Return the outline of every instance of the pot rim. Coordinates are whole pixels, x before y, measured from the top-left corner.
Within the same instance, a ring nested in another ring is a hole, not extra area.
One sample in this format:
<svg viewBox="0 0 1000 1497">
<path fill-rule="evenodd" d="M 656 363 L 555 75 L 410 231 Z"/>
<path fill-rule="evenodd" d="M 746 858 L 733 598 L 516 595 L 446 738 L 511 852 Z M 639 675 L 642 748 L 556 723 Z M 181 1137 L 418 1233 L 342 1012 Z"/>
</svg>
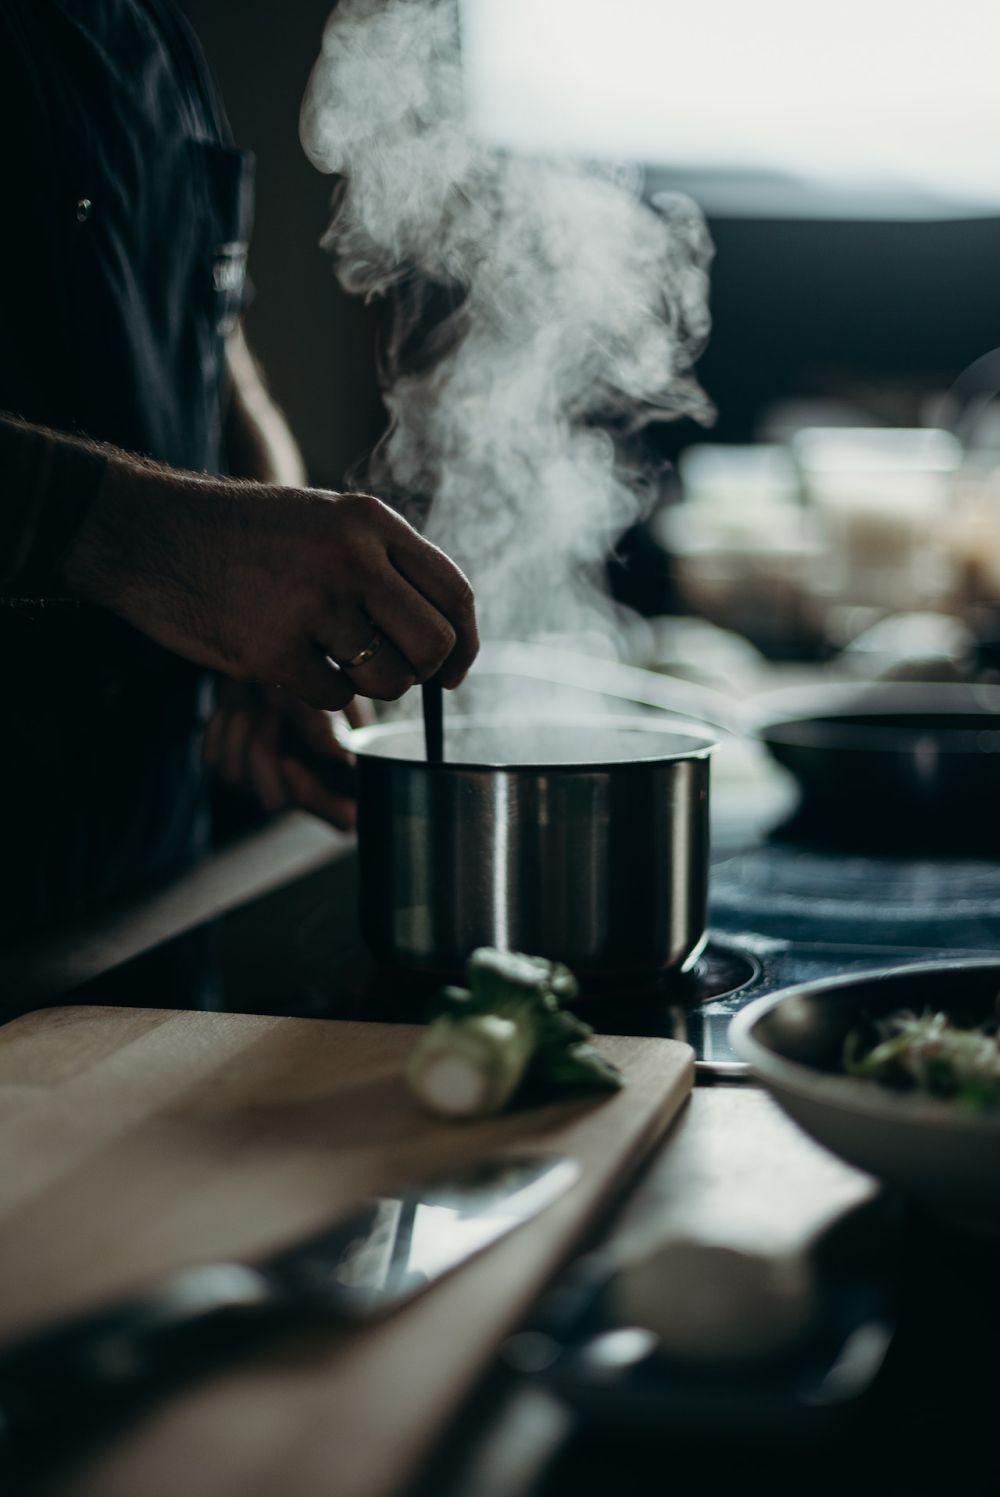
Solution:
<svg viewBox="0 0 1000 1497">
<path fill-rule="evenodd" d="M 517 763 L 447 759 L 441 763 L 365 751 L 371 743 L 377 744 L 398 734 L 420 732 L 420 719 L 412 718 L 370 725 L 351 730 L 350 749 L 363 761 L 435 774 L 455 771 L 503 771 L 510 774 L 631 772 L 661 765 L 694 761 L 707 761 L 720 746 L 718 740 L 691 728 L 685 720 L 681 726 L 642 717 L 575 714 L 567 718 L 539 719 L 539 724 L 582 729 L 596 724 L 613 729 L 634 731 L 686 740 L 691 746 L 677 752 L 616 760 L 576 760 L 561 762 L 533 762 Z M 449 722 L 448 728 L 510 727 L 510 718 L 498 715 L 484 716 L 458 716 Z"/>
</svg>

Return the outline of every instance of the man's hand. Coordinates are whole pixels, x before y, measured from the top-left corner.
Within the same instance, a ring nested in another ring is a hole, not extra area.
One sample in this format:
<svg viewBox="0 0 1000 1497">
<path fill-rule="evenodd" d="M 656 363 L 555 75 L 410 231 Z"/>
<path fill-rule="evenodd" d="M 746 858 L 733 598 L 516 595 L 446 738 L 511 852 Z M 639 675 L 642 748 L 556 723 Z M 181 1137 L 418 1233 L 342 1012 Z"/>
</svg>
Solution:
<svg viewBox="0 0 1000 1497">
<path fill-rule="evenodd" d="M 102 488 L 64 564 L 65 579 L 80 596 L 114 611 L 176 653 L 241 681 L 281 687 L 316 708 L 338 710 L 356 694 L 394 700 L 415 683 L 437 677 L 447 689 L 459 685 L 479 650 L 472 590 L 459 568 L 387 506 L 372 496 L 280 487 L 187 475 L 121 458 L 111 457 Z M 355 667 L 349 663 L 370 650 L 369 657 Z"/>
<path fill-rule="evenodd" d="M 220 687 L 219 704 L 204 736 L 203 759 L 227 786 L 250 793 L 265 810 L 273 813 L 292 807 L 307 810 L 345 831 L 355 826 L 355 802 L 344 783 L 354 758 L 337 734 L 337 718 L 329 712 L 313 709 L 282 690 L 222 682 Z M 355 700 L 343 715 L 355 727 L 369 720 L 369 711 Z"/>
</svg>

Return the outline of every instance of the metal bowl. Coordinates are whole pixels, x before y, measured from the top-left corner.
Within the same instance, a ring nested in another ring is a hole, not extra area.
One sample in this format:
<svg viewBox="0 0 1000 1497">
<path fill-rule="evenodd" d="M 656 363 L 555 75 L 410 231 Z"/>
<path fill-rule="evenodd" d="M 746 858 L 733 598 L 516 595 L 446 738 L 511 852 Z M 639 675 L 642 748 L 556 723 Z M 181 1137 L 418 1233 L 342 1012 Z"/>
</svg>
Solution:
<svg viewBox="0 0 1000 1497">
<path fill-rule="evenodd" d="M 971 1113 L 955 1103 L 887 1089 L 876 1083 L 843 1075 L 840 1061 L 847 1034 L 861 1022 L 904 1010 L 943 1010 L 970 1023 L 982 1020 L 994 1011 L 1000 987 L 1000 959 L 985 958 L 923 964 L 808 983 L 757 1001 L 734 1018 L 730 1033 L 732 1045 L 795 1121 L 835 1154 L 935 1207 L 991 1228 L 1000 1228 L 1000 1113 Z"/>
<path fill-rule="evenodd" d="M 361 925 L 366 941 L 377 957 L 393 965 L 450 975 L 461 972 L 470 952 L 480 944 L 525 951 L 564 961 L 588 981 L 642 977 L 691 965 L 704 943 L 707 910 L 709 759 L 715 744 L 703 736 L 644 718 L 583 717 L 569 721 L 524 723 L 497 719 L 464 719 L 447 725 L 445 764 L 426 763 L 420 729 L 411 722 L 385 724 L 356 732 Z"/>
</svg>

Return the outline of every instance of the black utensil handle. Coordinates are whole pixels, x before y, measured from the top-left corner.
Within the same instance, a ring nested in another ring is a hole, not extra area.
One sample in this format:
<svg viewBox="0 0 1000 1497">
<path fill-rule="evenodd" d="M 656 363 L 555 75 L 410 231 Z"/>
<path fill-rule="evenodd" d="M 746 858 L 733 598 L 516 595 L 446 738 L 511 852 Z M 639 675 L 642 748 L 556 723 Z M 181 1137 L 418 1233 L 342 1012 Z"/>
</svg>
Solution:
<svg viewBox="0 0 1000 1497">
<path fill-rule="evenodd" d="M 84 1425 L 124 1406 L 157 1383 L 242 1346 L 248 1331 L 260 1331 L 279 1308 L 279 1297 L 265 1276 L 244 1265 L 223 1263 L 201 1266 L 178 1272 L 144 1296 L 62 1322 L 0 1350 L 0 1451 L 18 1454 L 43 1431 Z"/>
<path fill-rule="evenodd" d="M 443 697 L 442 688 L 436 680 L 422 684 L 422 702 L 425 742 L 425 754 L 428 762 L 439 763 L 444 760 L 444 738 Z"/>
</svg>

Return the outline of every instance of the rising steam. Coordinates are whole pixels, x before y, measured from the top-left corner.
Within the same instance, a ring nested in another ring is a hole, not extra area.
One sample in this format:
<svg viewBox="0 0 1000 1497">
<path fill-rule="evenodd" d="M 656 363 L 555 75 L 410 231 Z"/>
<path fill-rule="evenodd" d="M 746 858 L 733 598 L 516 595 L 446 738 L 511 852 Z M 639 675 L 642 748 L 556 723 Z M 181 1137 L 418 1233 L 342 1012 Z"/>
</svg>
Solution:
<svg viewBox="0 0 1000 1497">
<path fill-rule="evenodd" d="M 655 209 L 640 201 L 638 173 L 607 166 L 511 156 L 474 140 L 464 129 L 457 0 L 342 0 L 329 22 L 303 105 L 302 138 L 313 164 L 340 177 L 333 221 L 324 241 L 346 290 L 367 297 L 391 295 L 392 326 L 381 353 L 381 377 L 392 428 L 372 459 L 367 481 L 387 496 L 431 504 L 424 531 L 453 555 L 474 581 L 484 637 L 577 636 L 603 618 L 603 559 L 643 507 L 643 476 L 617 462 L 615 437 L 653 420 L 712 416 L 691 367 L 707 336 L 709 239 L 698 208 L 681 197 L 660 197 Z"/>
</svg>

